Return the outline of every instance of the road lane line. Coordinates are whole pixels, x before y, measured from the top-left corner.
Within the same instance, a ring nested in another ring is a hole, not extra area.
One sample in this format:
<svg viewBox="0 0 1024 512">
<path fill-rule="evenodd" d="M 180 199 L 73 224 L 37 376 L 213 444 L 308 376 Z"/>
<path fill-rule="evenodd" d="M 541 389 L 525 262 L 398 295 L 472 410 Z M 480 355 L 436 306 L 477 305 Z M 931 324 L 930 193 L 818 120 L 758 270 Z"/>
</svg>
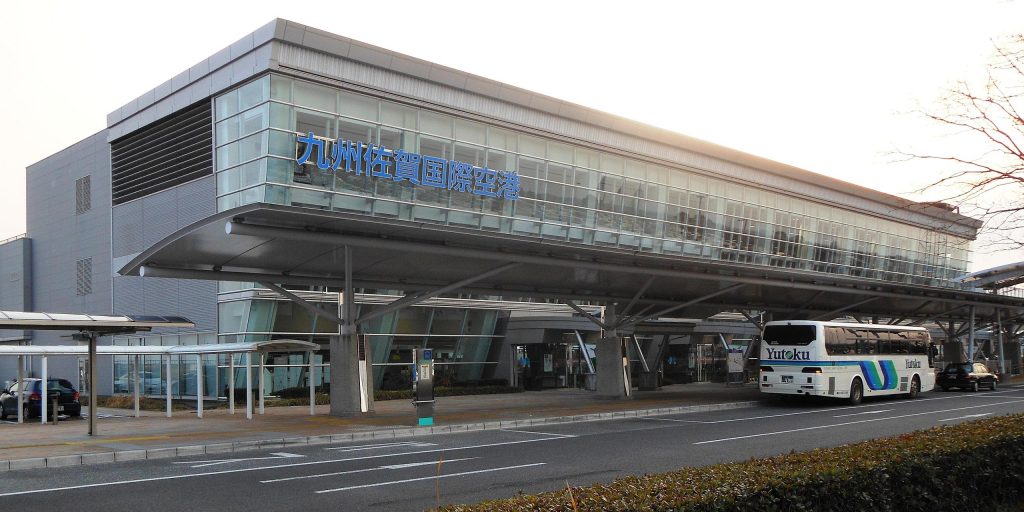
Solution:
<svg viewBox="0 0 1024 512">
<path fill-rule="evenodd" d="M 645 417 L 640 419 L 655 421 L 660 421 L 673 422 L 684 423 L 705 424 L 716 423 L 713 421 L 685 420 L 668 418 L 649 417 Z"/>
<path fill-rule="evenodd" d="M 441 448 L 401 453 L 372 455 L 368 456 L 284 464 L 252 468 L 245 468 L 180 475 L 175 475 L 77 485 L 22 491 L 0 493 L 0 497 L 12 496 L 62 491 L 149 482 L 181 479 L 258 471 L 345 462 L 382 458 L 475 449 L 565 439 L 563 438 L 540 438 L 523 440 L 455 447 Z"/>
<path fill-rule="evenodd" d="M 772 435 L 814 430 L 872 422 L 882 421 L 947 412 L 981 408 L 1014 403 L 1020 403 L 1024 400 L 1015 400 L 1013 401 L 973 406 L 943 410 L 908 414 L 882 418 L 874 418 L 856 421 L 834 424 L 800 428 L 787 430 L 754 434 L 691 443 L 695 445 L 701 445 L 729 441 L 767 436 Z"/>
<path fill-rule="evenodd" d="M 984 413 L 980 414 L 968 415 L 954 418 L 937 420 L 937 421 L 941 422 L 958 420 L 963 419 L 967 419 L 984 417 L 992 414 L 990 413 Z"/>
<path fill-rule="evenodd" d="M 266 480 L 261 480 L 260 483 L 273 483 L 331 476 L 336 476 L 389 469 L 394 470 L 429 465 L 436 465 L 439 461 L 433 460 L 429 461 L 404 464 L 387 465 L 370 468 L 337 472 L 282 478 Z M 442 461 L 446 463 L 476 459 L 478 457 L 471 457 L 469 458 L 450 459 Z"/>
<path fill-rule="evenodd" d="M 846 406 L 788 413 L 783 413 L 768 415 L 735 418 L 720 420 L 701 421 L 695 420 L 684 420 L 654 417 L 640 417 L 636 419 L 652 421 L 665 421 L 685 423 L 715 424 L 748 421 L 793 416 L 842 411 L 847 411 L 865 408 L 881 407 L 886 404 L 868 404 L 870 405 L 850 406 Z M 925 398 L 915 398 L 911 403 L 921 403 L 929 401 L 944 400 L 966 397 L 977 397 L 990 396 L 994 393 L 986 393 L 982 395 L 960 395 L 940 396 Z"/>
<path fill-rule="evenodd" d="M 542 432 L 527 431 L 523 430 L 503 429 L 498 430 L 506 432 L 523 433 L 550 436 L 564 438 L 572 438 L 579 437 L 576 435 L 572 435 L 552 433 Z"/>
<path fill-rule="evenodd" d="M 345 487 L 340 488 L 315 491 L 316 494 L 328 493 L 349 490 L 389 485 L 444 478 L 477 474 L 539 466 L 547 464 L 546 463 L 536 463 L 495 468 L 451 474 L 435 475 L 424 477 L 385 482 Z"/>
<path fill-rule="evenodd" d="M 270 457 L 261 457 L 245 458 L 193 461 L 173 462 L 173 464 L 193 464 L 189 467 L 198 468 L 216 465 L 247 461 L 266 460 L 278 460 L 288 458 L 304 458 L 304 455 L 295 454 L 283 452 L 275 452 L 270 454 Z"/>
<path fill-rule="evenodd" d="M 832 417 L 837 418 L 856 416 L 861 415 L 878 414 L 892 411 L 892 409 L 886 409 L 882 410 L 872 411 L 867 411 L 855 413 L 840 415 L 836 415 Z"/>
<path fill-rule="evenodd" d="M 349 446 L 343 447 L 329 447 L 324 449 L 329 451 L 350 452 L 393 447 L 409 446 L 414 447 L 436 446 L 436 443 L 418 442 L 395 442 L 393 443 L 384 443 L 372 445 Z"/>
</svg>

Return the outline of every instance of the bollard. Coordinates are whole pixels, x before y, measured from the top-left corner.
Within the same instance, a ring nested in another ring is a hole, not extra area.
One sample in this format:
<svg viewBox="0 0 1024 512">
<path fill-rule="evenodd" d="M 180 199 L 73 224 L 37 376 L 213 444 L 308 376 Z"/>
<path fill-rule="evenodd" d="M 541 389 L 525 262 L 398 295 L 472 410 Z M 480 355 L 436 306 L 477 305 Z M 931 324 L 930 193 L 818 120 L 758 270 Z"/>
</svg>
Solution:
<svg viewBox="0 0 1024 512">
<path fill-rule="evenodd" d="M 58 404 L 59 400 L 56 396 L 52 401 L 52 421 L 55 426 L 58 421 Z"/>
</svg>

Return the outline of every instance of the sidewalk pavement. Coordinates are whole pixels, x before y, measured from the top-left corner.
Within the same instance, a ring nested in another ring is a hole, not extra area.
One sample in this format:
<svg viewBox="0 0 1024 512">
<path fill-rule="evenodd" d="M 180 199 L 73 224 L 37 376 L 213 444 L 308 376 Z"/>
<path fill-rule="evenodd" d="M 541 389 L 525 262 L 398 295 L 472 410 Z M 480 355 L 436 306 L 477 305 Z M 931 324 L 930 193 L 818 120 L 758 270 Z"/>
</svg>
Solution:
<svg viewBox="0 0 1024 512">
<path fill-rule="evenodd" d="M 594 392 L 576 389 L 562 389 L 494 395 L 439 397 L 435 405 L 434 427 L 417 427 L 416 412 L 410 400 L 376 401 L 374 412 L 352 418 L 329 417 L 329 406 L 316 406 L 316 416 L 309 416 L 309 406 L 266 407 L 264 416 L 254 411 L 253 419 L 246 420 L 244 406 L 236 408 L 233 416 L 226 407 L 206 410 L 202 419 L 197 418 L 195 411 L 174 411 L 173 418 L 166 418 L 164 411 L 142 411 L 141 417 L 135 419 L 133 410 L 101 408 L 96 421 L 97 436 L 88 436 L 88 421 L 81 417 L 42 426 L 37 418 L 23 424 L 0 422 L 0 471 L 231 452 L 266 448 L 478 430 L 520 427 L 548 423 L 567 423 L 615 418 L 698 412 L 754 406 L 762 398 L 754 385 L 728 385 L 721 383 L 695 383 L 668 386 L 656 391 L 635 391 L 631 398 L 618 400 L 598 397 Z"/>
</svg>

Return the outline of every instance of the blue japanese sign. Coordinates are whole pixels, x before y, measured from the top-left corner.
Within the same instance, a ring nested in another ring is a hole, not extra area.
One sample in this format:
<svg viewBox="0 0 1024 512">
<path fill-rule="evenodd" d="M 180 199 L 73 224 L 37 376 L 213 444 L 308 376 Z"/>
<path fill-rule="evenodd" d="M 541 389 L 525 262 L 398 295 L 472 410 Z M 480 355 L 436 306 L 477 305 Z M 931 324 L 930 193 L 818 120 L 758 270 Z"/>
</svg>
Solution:
<svg viewBox="0 0 1024 512">
<path fill-rule="evenodd" d="M 315 137 L 312 131 L 305 136 L 297 136 L 297 144 L 306 144 L 302 154 L 296 161 L 300 166 L 313 161 L 321 171 L 337 172 L 342 169 L 346 172 L 399 182 L 407 181 L 413 184 L 475 194 L 480 196 L 513 200 L 519 199 L 520 179 L 516 171 L 498 171 L 453 160 L 399 150 L 393 151 L 382 146 L 349 140 L 326 141 Z"/>
</svg>

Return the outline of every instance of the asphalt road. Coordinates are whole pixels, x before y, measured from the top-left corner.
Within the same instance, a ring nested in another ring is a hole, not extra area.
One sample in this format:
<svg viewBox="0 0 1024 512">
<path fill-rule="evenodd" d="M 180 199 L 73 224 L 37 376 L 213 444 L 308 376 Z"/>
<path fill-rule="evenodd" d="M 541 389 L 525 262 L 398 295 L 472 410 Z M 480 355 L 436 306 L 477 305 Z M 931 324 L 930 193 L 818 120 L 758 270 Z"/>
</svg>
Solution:
<svg viewBox="0 0 1024 512">
<path fill-rule="evenodd" d="M 930 392 L 916 399 L 875 399 L 854 408 L 833 402 L 787 403 L 769 400 L 759 407 L 704 413 L 551 425 L 514 430 L 497 430 L 266 450 L 232 454 L 19 471 L 0 473 L 0 499 L 9 510 L 144 510 L 151 512 L 179 510 L 258 511 L 297 510 L 424 510 L 442 503 L 471 503 L 494 498 L 559 489 L 567 486 L 609 481 L 620 476 L 655 472 L 838 445 L 998 415 L 1024 412 L 1024 388 L 1005 387 L 993 392 Z"/>
</svg>

